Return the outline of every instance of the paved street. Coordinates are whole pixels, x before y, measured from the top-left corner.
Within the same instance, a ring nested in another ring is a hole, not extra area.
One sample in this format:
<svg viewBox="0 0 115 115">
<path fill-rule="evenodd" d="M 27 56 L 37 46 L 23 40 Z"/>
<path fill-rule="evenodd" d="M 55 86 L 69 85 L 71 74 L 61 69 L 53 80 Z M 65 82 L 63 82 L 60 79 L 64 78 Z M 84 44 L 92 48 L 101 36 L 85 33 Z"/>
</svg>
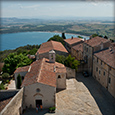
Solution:
<svg viewBox="0 0 115 115">
<path fill-rule="evenodd" d="M 16 88 L 15 84 L 15 80 L 11 80 L 9 85 L 8 86 L 8 90 L 15 90 Z"/>
<path fill-rule="evenodd" d="M 56 108 L 56 113 L 51 114 L 54 115 L 115 115 L 115 100 L 102 86 L 91 77 L 85 78 L 80 74 L 78 75 L 77 75 L 76 79 L 68 79 L 67 82 L 67 89 L 65 90 L 60 91 L 56 93 L 56 104 L 57 110 Z M 39 113 L 36 113 L 34 109 L 26 111 L 24 115 L 33 115 L 31 114 L 38 115 L 49 115 L 50 113 L 46 112 L 49 110 L 39 111 Z"/>
</svg>

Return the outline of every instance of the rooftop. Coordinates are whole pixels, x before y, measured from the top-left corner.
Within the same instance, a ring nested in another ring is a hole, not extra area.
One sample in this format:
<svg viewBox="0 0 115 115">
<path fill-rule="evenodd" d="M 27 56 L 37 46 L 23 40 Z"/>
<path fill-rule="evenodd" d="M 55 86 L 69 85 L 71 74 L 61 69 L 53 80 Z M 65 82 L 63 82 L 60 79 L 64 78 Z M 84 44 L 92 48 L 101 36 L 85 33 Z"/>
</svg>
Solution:
<svg viewBox="0 0 115 115">
<path fill-rule="evenodd" d="M 65 73 L 66 71 L 66 69 L 64 65 L 60 63 L 54 62 L 56 63 L 50 63 L 48 59 L 44 58 L 40 60 L 38 60 L 34 62 L 30 65 L 31 67 L 30 71 L 27 73 L 22 83 L 22 86 L 26 86 L 34 83 L 38 83 L 36 82 L 48 85 L 55 87 L 56 87 L 56 74 L 57 72 L 61 73 Z M 54 68 L 56 68 L 56 70 L 54 73 Z"/>
<path fill-rule="evenodd" d="M 67 39 L 64 39 L 64 41 L 71 45 L 78 42 L 83 41 L 83 39 L 79 38 L 71 38 Z"/>
<path fill-rule="evenodd" d="M 55 50 L 64 52 L 68 53 L 68 52 L 65 48 L 60 42 L 54 41 L 50 40 L 52 41 L 50 41 L 43 43 L 42 44 L 38 50 L 37 53 L 41 54 L 44 53 L 49 52 L 51 50 Z"/>
<path fill-rule="evenodd" d="M 94 54 L 94 55 L 103 61 L 111 67 L 115 68 L 115 48 L 114 46 L 113 50 L 108 49 L 100 51 L 100 52 Z"/>
<path fill-rule="evenodd" d="M 79 43 L 81 44 L 78 44 L 72 47 L 73 49 L 82 51 L 83 53 L 83 43 Z"/>
<path fill-rule="evenodd" d="M 14 73 L 17 73 L 24 72 L 28 71 L 29 67 L 30 66 L 23 66 L 25 67 L 20 67 L 16 69 Z"/>
<path fill-rule="evenodd" d="M 85 43 L 93 47 L 94 47 L 101 44 L 102 43 L 108 42 L 110 41 L 106 39 L 101 37 L 96 36 L 96 37 L 90 39 L 83 42 Z"/>
</svg>

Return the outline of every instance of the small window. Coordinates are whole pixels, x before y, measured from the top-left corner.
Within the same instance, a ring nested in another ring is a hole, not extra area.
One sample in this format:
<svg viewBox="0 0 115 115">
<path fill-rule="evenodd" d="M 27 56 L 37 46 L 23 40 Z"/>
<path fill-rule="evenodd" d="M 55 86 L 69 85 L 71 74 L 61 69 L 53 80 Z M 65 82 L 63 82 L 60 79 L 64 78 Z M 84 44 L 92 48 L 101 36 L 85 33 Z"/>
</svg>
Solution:
<svg viewBox="0 0 115 115">
<path fill-rule="evenodd" d="M 102 66 L 102 62 L 101 60 L 101 64 Z"/>
<path fill-rule="evenodd" d="M 109 76 L 109 81 L 108 81 L 110 85 L 111 81 L 111 78 Z"/>
<path fill-rule="evenodd" d="M 36 92 L 40 92 L 40 89 L 38 88 L 37 87 Z"/>
<path fill-rule="evenodd" d="M 110 72 L 111 71 L 111 67 L 109 67 Z"/>
<path fill-rule="evenodd" d="M 101 73 L 99 69 L 99 75 Z"/>
<path fill-rule="evenodd" d="M 98 67 L 96 67 L 96 71 L 98 71 Z"/>
<path fill-rule="evenodd" d="M 98 62 L 98 57 L 97 59 L 97 64 Z"/>
<path fill-rule="evenodd" d="M 58 76 L 59 80 L 61 77 L 59 74 Z"/>
<path fill-rule="evenodd" d="M 105 72 L 103 72 L 104 77 L 105 76 Z"/>
</svg>

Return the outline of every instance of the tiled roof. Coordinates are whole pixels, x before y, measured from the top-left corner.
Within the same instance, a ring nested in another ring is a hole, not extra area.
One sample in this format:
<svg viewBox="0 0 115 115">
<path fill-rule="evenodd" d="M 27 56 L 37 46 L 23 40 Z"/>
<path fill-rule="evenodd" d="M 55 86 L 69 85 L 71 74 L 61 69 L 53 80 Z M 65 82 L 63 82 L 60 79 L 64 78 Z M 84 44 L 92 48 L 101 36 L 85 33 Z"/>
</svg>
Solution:
<svg viewBox="0 0 115 115">
<path fill-rule="evenodd" d="M 98 37 L 95 37 L 85 41 L 83 42 L 85 43 L 93 47 L 94 47 L 101 44 L 102 43 L 108 42 L 110 41 L 104 38 L 100 37 L 96 36 Z"/>
<path fill-rule="evenodd" d="M 115 46 L 113 49 L 114 51 L 110 51 L 110 49 L 107 49 L 94 54 L 96 56 L 110 66 L 114 68 L 115 68 Z"/>
<path fill-rule="evenodd" d="M 42 44 L 38 50 L 37 53 L 41 54 L 44 53 L 49 52 L 51 50 L 61 51 L 64 52 L 68 53 L 68 52 L 65 48 L 60 42 L 54 41 L 50 40 L 52 41 L 50 41 L 43 43 Z"/>
<path fill-rule="evenodd" d="M 71 45 L 78 42 L 83 41 L 83 39 L 79 38 L 71 38 L 67 39 L 64 39 L 64 41 Z"/>
<path fill-rule="evenodd" d="M 40 60 L 38 60 L 34 62 L 30 65 L 31 67 L 30 72 L 27 73 L 23 81 L 22 86 L 26 86 L 34 83 L 38 83 L 36 82 L 48 85 L 55 87 L 56 87 L 56 72 L 62 73 L 63 71 L 65 74 L 66 70 L 66 69 L 64 65 L 56 62 L 54 63 L 49 63 L 49 60 L 45 58 L 44 58 Z M 54 67 L 56 67 L 56 71 L 54 73 Z"/>
<path fill-rule="evenodd" d="M 82 51 L 83 53 L 83 43 L 79 43 L 81 44 L 78 44 L 72 47 L 73 49 Z"/>
<path fill-rule="evenodd" d="M 12 97 L 9 98 L 2 101 L 0 101 L 0 112 L 4 109 L 7 104 L 11 101 Z"/>
<path fill-rule="evenodd" d="M 30 66 L 23 66 L 25 67 L 20 67 L 16 69 L 14 73 L 17 73 L 24 72 L 28 71 L 29 67 Z"/>
</svg>

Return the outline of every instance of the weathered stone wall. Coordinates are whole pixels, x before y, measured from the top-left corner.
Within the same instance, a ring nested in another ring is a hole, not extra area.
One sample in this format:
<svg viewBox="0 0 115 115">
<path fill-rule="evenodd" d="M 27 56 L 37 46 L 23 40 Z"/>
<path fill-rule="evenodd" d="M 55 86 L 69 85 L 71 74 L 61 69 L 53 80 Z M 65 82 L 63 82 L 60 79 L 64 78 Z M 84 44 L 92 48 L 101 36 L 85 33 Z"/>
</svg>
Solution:
<svg viewBox="0 0 115 115">
<path fill-rule="evenodd" d="M 66 89 L 66 73 L 56 73 L 57 82 L 56 83 L 56 88 L 59 89 Z"/>
<path fill-rule="evenodd" d="M 68 67 L 66 67 L 67 77 L 65 78 L 75 78 L 76 77 L 76 73 L 75 69 L 72 69 Z"/>
<path fill-rule="evenodd" d="M 0 101 L 7 99 L 14 96 L 19 90 L 0 90 Z"/>
<path fill-rule="evenodd" d="M 23 88 L 21 89 L 20 90 L 12 99 L 6 106 L 3 110 L 2 109 L 1 115 L 20 115 L 21 111 L 22 104 L 23 98 L 23 93 L 24 89 Z"/>
</svg>

